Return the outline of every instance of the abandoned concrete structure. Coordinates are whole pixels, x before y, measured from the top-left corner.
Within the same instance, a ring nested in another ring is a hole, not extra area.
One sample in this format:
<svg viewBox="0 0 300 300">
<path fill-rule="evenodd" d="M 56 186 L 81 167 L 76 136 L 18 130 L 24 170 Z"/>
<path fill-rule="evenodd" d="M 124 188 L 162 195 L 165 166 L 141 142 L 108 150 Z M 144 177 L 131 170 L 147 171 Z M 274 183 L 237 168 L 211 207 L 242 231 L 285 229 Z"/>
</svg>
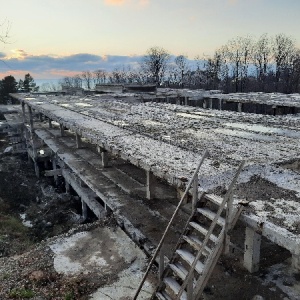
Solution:
<svg viewBox="0 0 300 300">
<path fill-rule="evenodd" d="M 27 151 L 34 164 L 37 176 L 43 175 L 64 178 L 66 193 L 71 189 L 78 194 L 82 202 L 82 218 L 86 218 L 89 208 L 99 219 L 112 212 L 121 228 L 149 255 L 156 249 L 164 230 L 168 225 L 174 211 L 178 213 L 164 240 L 161 252 L 171 260 L 171 269 L 167 271 L 161 270 L 160 275 L 163 283 L 156 292 L 158 299 L 198 299 L 207 280 L 196 277 L 197 283 L 202 280 L 202 287 L 193 289 L 193 282 L 190 278 L 194 272 L 203 273 L 204 263 L 199 260 L 212 246 L 209 240 L 217 244 L 216 232 L 225 232 L 225 247 L 216 249 L 215 259 L 224 249 L 228 253 L 241 250 L 244 254 L 244 266 L 250 273 L 259 269 L 261 238 L 263 237 L 291 252 L 293 268 L 300 270 L 300 204 L 299 143 L 300 131 L 299 122 L 300 95 L 282 97 L 262 94 L 238 95 L 224 95 L 214 91 L 184 91 L 161 90 L 154 94 L 108 94 L 87 96 L 16 94 L 11 95 L 22 104 L 6 114 L 12 142 L 16 151 Z M 228 224 L 234 225 L 238 218 L 245 228 L 244 250 L 235 245 L 234 234 L 228 234 L 232 229 Z M 198 214 L 211 220 L 213 225 L 220 225 L 221 229 L 203 229 L 199 224 L 203 225 L 206 221 L 193 221 L 196 206 Z M 223 211 L 230 208 L 232 199 L 235 208 L 248 201 L 248 206 L 233 213 L 228 220 Z M 180 238 L 198 251 L 193 255 L 177 243 Z M 190 227 L 204 235 L 202 242 L 190 234 L 191 228 L 185 227 L 187 220 Z M 173 255 L 174 248 L 185 263 L 175 261 Z M 235 103 L 233 109 L 228 109 L 224 108 L 229 103 Z M 177 211 L 176 207 L 181 197 L 182 206 Z M 205 203 L 205 207 L 196 205 L 200 201 Z M 157 261 L 163 262 L 162 255 Z"/>
</svg>

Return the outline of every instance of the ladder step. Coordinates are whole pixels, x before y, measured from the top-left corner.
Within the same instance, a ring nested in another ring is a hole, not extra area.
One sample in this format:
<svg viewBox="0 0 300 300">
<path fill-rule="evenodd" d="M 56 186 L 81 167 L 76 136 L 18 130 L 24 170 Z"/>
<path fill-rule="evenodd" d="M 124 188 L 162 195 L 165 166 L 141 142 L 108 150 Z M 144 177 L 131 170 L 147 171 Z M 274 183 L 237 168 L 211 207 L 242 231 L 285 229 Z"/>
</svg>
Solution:
<svg viewBox="0 0 300 300">
<path fill-rule="evenodd" d="M 193 236 L 189 235 L 191 236 L 183 236 L 183 239 L 191 245 L 195 250 L 199 250 L 202 245 L 202 243 L 197 237 Z M 213 250 L 208 247 L 206 245 L 202 251 L 204 255 L 209 255 L 212 251 Z"/>
<path fill-rule="evenodd" d="M 173 263 L 175 264 L 169 264 L 170 267 L 177 276 L 178 276 L 183 280 L 185 280 L 186 276 L 187 276 L 188 272 L 182 265 L 178 263 Z"/>
<path fill-rule="evenodd" d="M 207 235 L 208 231 L 199 224 L 195 222 L 190 222 L 189 225 L 190 225 L 205 236 Z M 214 242 L 215 243 L 216 243 L 218 239 L 219 238 L 212 234 L 210 236 L 210 240 Z"/>
<path fill-rule="evenodd" d="M 208 218 L 213 221 L 216 215 L 216 213 L 215 213 L 209 209 L 205 207 L 203 208 L 198 208 L 197 211 L 202 214 Z M 217 220 L 217 224 L 221 226 L 224 226 L 225 224 L 225 220 L 224 218 L 220 216 Z"/>
<path fill-rule="evenodd" d="M 160 300 L 172 300 L 172 298 L 164 291 L 160 292 L 158 292 L 156 293 L 156 297 Z"/>
<path fill-rule="evenodd" d="M 222 204 L 223 200 L 223 198 L 214 194 L 205 194 L 204 198 L 215 204 L 219 206 Z M 228 204 L 225 204 L 225 209 L 227 205 Z"/>
<path fill-rule="evenodd" d="M 182 249 L 178 249 L 177 248 L 176 253 L 180 255 L 180 257 L 190 265 L 192 265 L 195 259 L 195 256 L 191 253 L 189 251 Z M 197 261 L 195 268 L 196 271 L 200 274 L 201 274 L 204 268 L 204 265 L 199 261 Z"/>
<path fill-rule="evenodd" d="M 165 277 L 163 280 L 166 285 L 172 290 L 175 295 L 177 295 L 180 290 L 181 286 L 179 284 L 174 278 L 170 277 Z M 187 294 L 184 290 L 180 298 L 182 300 L 187 300 Z"/>
</svg>

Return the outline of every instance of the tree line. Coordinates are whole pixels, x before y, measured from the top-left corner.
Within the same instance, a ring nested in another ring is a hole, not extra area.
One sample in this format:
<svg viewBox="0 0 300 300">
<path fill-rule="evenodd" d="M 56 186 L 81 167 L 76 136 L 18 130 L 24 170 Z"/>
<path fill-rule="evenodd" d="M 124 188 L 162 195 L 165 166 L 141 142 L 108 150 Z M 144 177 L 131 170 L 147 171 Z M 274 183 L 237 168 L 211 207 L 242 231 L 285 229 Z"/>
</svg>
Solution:
<svg viewBox="0 0 300 300">
<path fill-rule="evenodd" d="M 160 47 L 151 47 L 140 62 L 137 68 L 124 67 L 116 68 L 112 73 L 105 70 L 85 71 L 73 77 L 65 77 L 59 81 L 61 85 L 75 87 L 83 87 L 90 90 L 97 84 L 109 83 L 114 84 L 155 84 L 159 86 L 179 88 L 189 88 L 218 89 L 222 90 L 226 93 L 233 92 L 248 92 L 252 91 L 269 92 L 300 93 L 300 51 L 297 47 L 294 39 L 284 34 L 278 34 L 272 37 L 264 34 L 257 39 L 248 36 L 231 39 L 224 45 L 219 48 L 210 56 L 198 56 L 192 61 L 183 54 L 176 57 L 170 55 L 168 51 Z M 56 86 L 52 85 L 47 87 L 53 90 Z"/>
<path fill-rule="evenodd" d="M 14 77 L 15 76 L 10 75 L 3 78 L 0 82 L 0 104 L 6 104 L 11 102 L 12 100 L 10 96 L 9 95 L 10 93 L 23 92 L 34 92 L 38 91 L 39 88 L 36 84 L 32 76 L 29 73 L 24 75 L 24 80 L 19 79 L 18 83 Z"/>
</svg>

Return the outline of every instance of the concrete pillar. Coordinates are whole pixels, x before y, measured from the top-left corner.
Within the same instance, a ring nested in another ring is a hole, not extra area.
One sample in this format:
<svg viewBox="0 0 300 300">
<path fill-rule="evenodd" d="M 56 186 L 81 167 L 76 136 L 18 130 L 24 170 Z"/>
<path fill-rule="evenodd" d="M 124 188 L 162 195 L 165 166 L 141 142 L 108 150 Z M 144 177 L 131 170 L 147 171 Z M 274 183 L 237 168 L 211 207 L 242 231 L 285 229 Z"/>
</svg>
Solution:
<svg viewBox="0 0 300 300">
<path fill-rule="evenodd" d="M 108 153 L 107 151 L 103 149 L 103 151 L 101 153 L 102 166 L 105 168 L 108 167 Z"/>
<path fill-rule="evenodd" d="M 260 254 L 261 239 L 261 235 L 259 234 L 251 228 L 250 227 L 246 227 L 245 245 L 244 260 L 244 267 L 251 273 L 255 272 L 259 270 Z"/>
<path fill-rule="evenodd" d="M 28 160 L 29 163 L 30 161 L 30 157 L 28 149 L 30 147 L 28 146 L 29 140 L 29 135 L 28 131 L 26 127 L 26 121 L 27 123 L 26 119 L 25 104 L 26 103 L 22 102 L 22 109 L 23 125 L 23 130 L 25 134 L 25 140 L 27 152 Z"/>
<path fill-rule="evenodd" d="M 184 98 L 185 104 L 186 107 L 188 104 L 188 97 L 186 97 Z"/>
<path fill-rule="evenodd" d="M 207 107 L 207 99 L 204 99 L 203 104 L 203 108 L 206 109 Z"/>
<path fill-rule="evenodd" d="M 61 123 L 60 125 L 60 136 L 63 137 L 64 135 L 64 127 Z"/>
<path fill-rule="evenodd" d="M 57 168 L 56 159 L 54 158 L 52 158 L 52 166 L 53 170 L 56 170 Z M 54 175 L 54 179 L 56 186 L 58 182 L 58 176 L 56 175 Z"/>
<path fill-rule="evenodd" d="M 213 102 L 211 98 L 209 100 L 209 109 L 212 109 L 213 105 Z"/>
<path fill-rule="evenodd" d="M 65 184 L 66 194 L 70 194 L 70 186 L 69 181 L 68 183 L 65 179 Z"/>
<path fill-rule="evenodd" d="M 34 131 L 33 116 L 32 109 L 29 105 L 28 107 L 30 120 L 30 130 L 32 134 Z"/>
<path fill-rule="evenodd" d="M 294 270 L 299 272 L 300 270 L 300 255 L 296 255 L 292 254 L 292 267 Z"/>
<path fill-rule="evenodd" d="M 81 137 L 76 131 L 76 148 L 79 149 L 82 145 Z"/>
<path fill-rule="evenodd" d="M 39 113 L 39 118 L 42 123 L 43 120 L 43 114 L 41 113 Z"/>
<path fill-rule="evenodd" d="M 219 99 L 219 110 L 222 110 L 222 99 Z"/>
<path fill-rule="evenodd" d="M 193 209 L 195 209 L 198 201 L 198 174 L 195 177 L 195 178 L 193 182 L 193 190 L 192 201 Z"/>
<path fill-rule="evenodd" d="M 97 146 L 97 152 L 100 153 L 101 157 L 102 167 L 106 168 L 107 166 L 108 168 L 108 152 L 104 149 L 99 146 L 98 144 Z"/>
<path fill-rule="evenodd" d="M 243 105 L 244 104 L 239 102 L 238 105 L 238 112 L 242 112 Z"/>
<path fill-rule="evenodd" d="M 87 204 L 82 200 L 81 199 L 82 207 L 82 214 L 83 220 L 86 220 L 87 218 Z"/>
<path fill-rule="evenodd" d="M 52 127 L 52 121 L 49 117 L 48 122 L 50 130 Z"/>
<path fill-rule="evenodd" d="M 147 170 L 146 171 L 146 198 L 150 200 L 154 198 L 155 190 L 155 185 L 156 181 L 155 177 L 151 171 Z"/>
</svg>

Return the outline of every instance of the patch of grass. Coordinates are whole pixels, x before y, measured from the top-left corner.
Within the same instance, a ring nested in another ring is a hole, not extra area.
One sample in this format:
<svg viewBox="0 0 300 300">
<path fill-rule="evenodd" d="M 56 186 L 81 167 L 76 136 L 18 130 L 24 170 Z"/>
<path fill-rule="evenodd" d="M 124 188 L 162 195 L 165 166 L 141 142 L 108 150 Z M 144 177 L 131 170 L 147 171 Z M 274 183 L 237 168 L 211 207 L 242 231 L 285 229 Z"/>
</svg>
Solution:
<svg viewBox="0 0 300 300">
<path fill-rule="evenodd" d="M 12 216 L 6 215 L 7 216 L 1 215 L 0 216 L 0 234 L 1 234 L 22 235 L 27 233 L 28 232 L 28 228 L 24 226 L 20 220 Z"/>
<path fill-rule="evenodd" d="M 9 296 L 13 298 L 19 298 L 23 299 L 23 298 L 27 299 L 29 298 L 33 298 L 35 295 L 33 291 L 28 289 L 14 289 L 10 291 Z"/>
<path fill-rule="evenodd" d="M 73 291 L 68 292 L 64 297 L 64 300 L 74 300 L 75 298 L 74 299 L 74 295 Z"/>
</svg>

